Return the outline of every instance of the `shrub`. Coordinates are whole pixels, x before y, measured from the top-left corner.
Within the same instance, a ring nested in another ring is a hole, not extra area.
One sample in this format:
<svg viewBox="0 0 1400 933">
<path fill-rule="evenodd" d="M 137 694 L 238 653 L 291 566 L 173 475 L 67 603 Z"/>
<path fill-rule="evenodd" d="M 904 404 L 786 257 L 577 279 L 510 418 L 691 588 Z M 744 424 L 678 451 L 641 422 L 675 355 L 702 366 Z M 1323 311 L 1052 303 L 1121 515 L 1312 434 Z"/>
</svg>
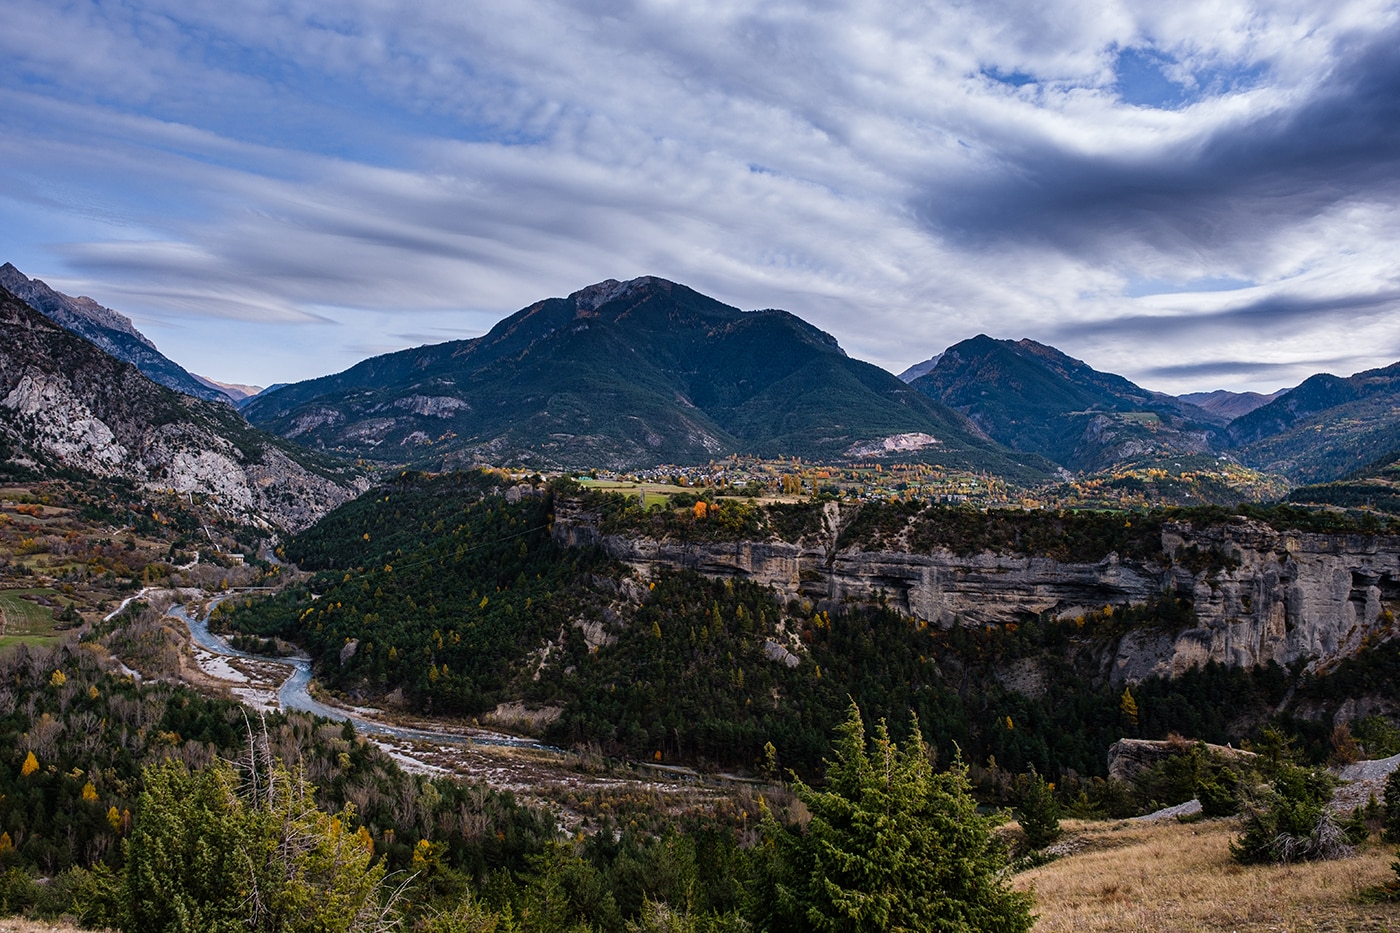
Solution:
<svg viewBox="0 0 1400 933">
<path fill-rule="evenodd" d="M 1384 826 L 1382 834 L 1383 840 L 1390 843 L 1400 843 L 1400 768 L 1388 774 L 1385 784 L 1384 793 Z"/>
<path fill-rule="evenodd" d="M 1245 803 L 1245 825 L 1243 833 L 1230 847 L 1233 858 L 1243 863 L 1288 863 L 1297 861 L 1341 858 L 1351 854 L 1354 846 L 1364 838 L 1364 824 L 1358 819 L 1340 820 L 1327 809 L 1336 780 L 1323 772 L 1286 765 L 1277 770 L 1271 787 L 1261 788 L 1255 798 Z"/>
</svg>

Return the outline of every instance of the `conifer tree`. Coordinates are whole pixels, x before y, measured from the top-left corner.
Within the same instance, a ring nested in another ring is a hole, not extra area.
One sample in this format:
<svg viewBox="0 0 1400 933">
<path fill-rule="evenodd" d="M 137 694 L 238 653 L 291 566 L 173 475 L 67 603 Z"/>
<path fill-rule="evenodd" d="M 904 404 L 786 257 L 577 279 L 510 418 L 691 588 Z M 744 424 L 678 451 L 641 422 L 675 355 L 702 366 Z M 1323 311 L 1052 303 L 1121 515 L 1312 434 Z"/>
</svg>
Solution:
<svg viewBox="0 0 1400 933">
<path fill-rule="evenodd" d="M 1027 777 L 1015 815 L 1026 837 L 1026 845 L 1033 850 L 1041 849 L 1056 841 L 1061 835 L 1059 802 L 1055 799 L 1053 789 L 1036 770 L 1032 767 Z"/>
<path fill-rule="evenodd" d="M 1006 853 L 990 832 L 994 821 L 978 814 L 961 761 L 945 773 L 935 773 L 917 723 L 903 748 L 892 741 L 882 721 L 869 748 L 859 708 L 852 704 L 846 722 L 840 727 L 824 790 L 816 790 L 797 780 L 793 789 L 812 814 L 805 832 L 782 828 L 771 816 L 765 821 L 765 859 L 760 862 L 753 909 L 760 927 L 774 931 L 818 931 L 822 933 L 862 933 L 866 931 L 936 931 L 944 933 L 1020 933 L 1030 929 L 1029 896 L 1012 890 L 1005 877 Z"/>
</svg>

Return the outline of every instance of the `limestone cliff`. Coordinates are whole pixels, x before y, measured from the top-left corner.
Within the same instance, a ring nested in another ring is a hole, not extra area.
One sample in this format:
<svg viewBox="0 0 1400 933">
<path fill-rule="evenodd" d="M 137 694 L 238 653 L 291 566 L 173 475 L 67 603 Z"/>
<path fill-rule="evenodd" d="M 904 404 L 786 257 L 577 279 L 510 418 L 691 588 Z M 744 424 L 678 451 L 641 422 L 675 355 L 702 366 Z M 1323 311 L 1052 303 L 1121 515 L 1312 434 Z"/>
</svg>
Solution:
<svg viewBox="0 0 1400 933">
<path fill-rule="evenodd" d="M 264 523 L 295 532 L 366 486 L 353 469 L 321 459 L 251 427 L 229 406 L 183 395 L 151 381 L 129 363 L 122 362 L 52 322 L 0 288 L 0 451 L 0 458 L 41 470 L 46 466 L 80 470 L 101 477 L 121 477 L 151 488 L 202 494 L 208 503 L 237 521 Z"/>
<path fill-rule="evenodd" d="M 702 542 L 602 533 L 599 521 L 576 501 L 557 502 L 553 536 L 564 545 L 594 544 L 646 576 L 662 568 L 690 569 L 709 576 L 743 578 L 774 587 L 785 600 L 885 602 L 909 615 L 944 626 L 1005 624 L 1040 617 L 1070 618 L 1102 607 L 1145 603 L 1161 595 L 1190 597 L 1199 620 L 1194 627 L 1176 630 L 1136 629 L 1105 649 L 1104 664 L 1114 682 L 1136 682 L 1154 675 L 1172 676 L 1212 660 L 1237 668 L 1268 664 L 1324 666 L 1396 633 L 1394 610 L 1400 598 L 1400 539 L 1392 536 L 1344 536 L 1282 531 L 1243 518 L 1199 528 L 1180 523 L 1163 525 L 1160 551 L 1149 557 L 1123 557 L 1112 551 L 1095 560 L 1071 561 L 1011 552 L 961 554 L 942 546 L 924 550 L 839 546 L 841 526 L 859 505 L 826 505 L 821 529 L 789 542 L 770 535 L 760 540 Z"/>
</svg>

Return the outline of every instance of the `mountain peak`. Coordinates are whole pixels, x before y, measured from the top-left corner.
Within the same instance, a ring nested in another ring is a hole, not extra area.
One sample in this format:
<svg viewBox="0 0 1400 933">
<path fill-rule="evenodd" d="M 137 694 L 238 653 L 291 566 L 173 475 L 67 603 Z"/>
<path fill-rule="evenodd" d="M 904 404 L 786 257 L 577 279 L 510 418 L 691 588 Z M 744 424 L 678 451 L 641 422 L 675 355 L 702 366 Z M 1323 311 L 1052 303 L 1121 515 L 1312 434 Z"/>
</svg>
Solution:
<svg viewBox="0 0 1400 933">
<path fill-rule="evenodd" d="M 0 285 L 64 327 L 79 333 L 88 339 L 93 339 L 81 331 L 78 321 L 85 319 L 100 327 L 129 336 L 154 350 L 154 345 L 137 330 L 129 318 L 85 296 L 75 298 L 56 291 L 38 278 L 31 279 L 11 263 L 7 262 L 0 269 Z"/>
<path fill-rule="evenodd" d="M 1115 374 L 1100 372 L 1054 348 L 1029 339 L 999 340 L 980 333 L 949 348 L 926 374 L 911 382 L 918 390 L 966 415 L 995 440 L 1017 450 L 1039 453 L 1071 469 L 1102 469 L 1121 461 L 1150 455 L 1200 452 L 1208 443 L 1210 426 L 1192 420 L 1186 407 L 1172 399 L 1159 397 Z"/>
<path fill-rule="evenodd" d="M 672 282 L 653 276 L 642 276 L 623 282 L 613 279 L 608 279 L 572 293 L 569 297 L 580 312 L 591 312 L 612 301 L 632 295 L 648 286 L 655 286 L 668 293 L 673 286 Z"/>
<path fill-rule="evenodd" d="M 846 459 L 854 446 L 865 457 L 931 458 L 951 469 L 988 469 L 1026 476 L 1043 476 L 1040 458 L 1013 457 L 985 440 L 965 419 L 869 363 L 848 359 L 833 337 L 785 310 L 744 311 L 662 278 L 644 276 L 627 281 L 605 280 L 561 298 L 546 299 L 508 316 L 478 340 L 422 347 L 364 361 L 349 371 L 262 395 L 242 411 L 254 422 L 306 443 L 391 463 L 415 463 L 434 469 L 470 462 L 517 463 L 535 468 L 639 469 L 662 464 L 700 464 L 737 452 L 818 460 Z"/>
</svg>

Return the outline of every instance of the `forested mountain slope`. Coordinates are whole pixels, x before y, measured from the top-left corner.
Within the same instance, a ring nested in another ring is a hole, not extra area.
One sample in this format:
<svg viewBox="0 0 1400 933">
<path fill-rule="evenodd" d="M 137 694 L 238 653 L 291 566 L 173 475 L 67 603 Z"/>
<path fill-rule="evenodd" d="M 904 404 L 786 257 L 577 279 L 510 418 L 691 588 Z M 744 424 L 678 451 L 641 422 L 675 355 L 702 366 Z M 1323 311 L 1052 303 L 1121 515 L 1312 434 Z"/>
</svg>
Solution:
<svg viewBox="0 0 1400 933">
<path fill-rule="evenodd" d="M 829 732 L 853 696 L 869 714 L 896 717 L 914 709 L 938 749 L 1047 773 L 1102 774 L 1107 746 L 1126 732 L 1160 737 L 1172 730 L 1221 742 L 1236 740 L 1269 718 L 1293 687 L 1313 715 L 1357 693 L 1337 679 L 1355 657 L 1381 669 L 1398 661 L 1383 612 L 1400 595 L 1400 564 L 1338 600 L 1354 617 L 1329 616 L 1332 594 L 1285 606 L 1300 634 L 1279 642 L 1269 628 L 1275 600 L 1295 597 L 1253 587 L 1251 574 L 1294 576 L 1307 591 L 1312 558 L 1284 558 L 1299 542 L 1323 555 L 1353 540 L 1358 553 L 1400 555 L 1400 546 L 1379 527 L 1304 528 L 1316 518 L 1286 511 L 1242 517 L 1221 510 L 1136 516 L 979 512 L 872 504 L 832 525 L 831 505 L 754 506 L 734 500 L 640 512 L 617 497 L 571 493 L 485 474 L 421 477 L 410 474 L 345 507 L 287 545 L 288 556 L 318 573 L 305 589 L 229 608 L 227 625 L 306 644 L 325 683 L 359 700 L 399 696 L 412 708 L 472 717 L 518 701 L 539 709 L 553 741 L 590 743 L 631 755 L 755 766 L 770 742 L 783 763 L 807 773 L 818 766 Z M 906 590 L 918 560 L 939 561 L 950 617 L 934 618 Z M 1330 652 L 1331 687 L 1311 694 L 1282 665 L 1309 652 Z M 1247 628 L 1259 637 L 1244 653 L 1215 637 Z M 1119 716 L 1125 685 L 1138 700 L 1135 725 Z M 1216 625 L 1255 608 L 1259 626 Z"/>
<path fill-rule="evenodd" d="M 1201 409 L 1139 387 L 1121 376 L 1100 372 L 1054 348 L 1028 340 L 997 340 L 980 335 L 947 348 L 928 372 L 911 380 L 912 387 L 964 414 L 996 441 L 1019 451 L 1040 454 L 1072 470 L 1102 470 L 1124 461 L 1210 451 L 1222 424 Z"/>
<path fill-rule="evenodd" d="M 1254 467 L 1284 474 L 1299 483 L 1319 483 L 1338 479 L 1361 469 L 1400 448 L 1400 362 L 1387 367 L 1366 371 L 1345 378 L 1324 374 L 1316 375 L 1269 403 L 1230 423 L 1229 434 L 1240 458 Z"/>
<path fill-rule="evenodd" d="M 343 373 L 264 392 L 244 409 L 252 422 L 310 446 L 389 461 L 425 464 L 517 463 L 540 468 L 625 468 L 667 463 L 703 463 L 736 452 L 772 457 L 839 458 L 885 455 L 884 439 L 906 435 L 897 455 L 1029 480 L 1043 476 L 1050 465 L 1032 455 L 1013 456 L 945 406 L 922 395 L 878 367 L 846 357 L 832 337 L 783 310 L 743 312 L 671 282 L 647 276 L 627 282 L 605 281 L 564 298 L 543 300 L 505 319 L 482 338 L 421 347 L 366 360 Z"/>
</svg>

